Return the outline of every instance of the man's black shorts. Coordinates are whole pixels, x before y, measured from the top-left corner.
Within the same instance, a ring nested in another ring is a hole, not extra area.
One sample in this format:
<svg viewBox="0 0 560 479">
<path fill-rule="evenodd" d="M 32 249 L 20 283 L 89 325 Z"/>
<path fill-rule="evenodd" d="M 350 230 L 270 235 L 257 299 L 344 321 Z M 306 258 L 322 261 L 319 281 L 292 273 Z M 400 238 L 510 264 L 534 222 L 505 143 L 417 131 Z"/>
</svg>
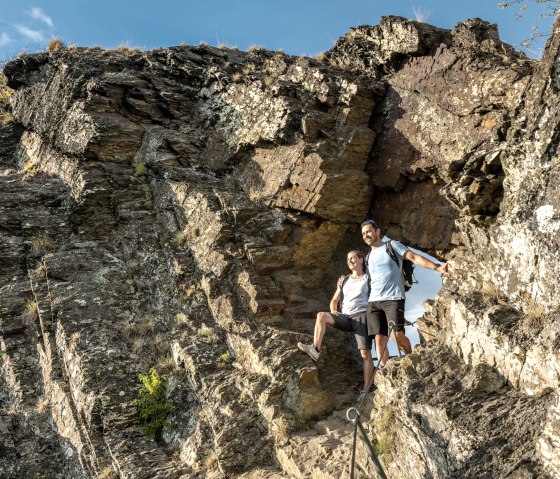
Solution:
<svg viewBox="0 0 560 479">
<path fill-rule="evenodd" d="M 355 336 L 358 345 L 358 349 L 362 350 L 363 349 L 371 350 L 372 346 L 372 339 L 368 336 L 367 315 L 366 311 L 349 316 L 341 313 L 337 315 L 329 312 L 334 322 L 333 328 L 348 332 L 353 332 Z"/>
<path fill-rule="evenodd" d="M 368 303 L 367 317 L 368 335 L 375 335 L 379 334 L 387 336 L 389 330 L 388 323 L 394 322 L 395 326 L 394 331 L 404 331 L 405 321 L 404 311 L 405 303 L 405 299 L 400 300 L 376 301 Z"/>
</svg>

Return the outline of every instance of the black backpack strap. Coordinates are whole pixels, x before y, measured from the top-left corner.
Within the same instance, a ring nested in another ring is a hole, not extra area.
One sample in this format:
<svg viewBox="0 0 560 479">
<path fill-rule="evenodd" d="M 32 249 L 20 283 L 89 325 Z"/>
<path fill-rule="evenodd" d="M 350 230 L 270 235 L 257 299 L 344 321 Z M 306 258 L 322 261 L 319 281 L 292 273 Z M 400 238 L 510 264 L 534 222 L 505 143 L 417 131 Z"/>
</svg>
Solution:
<svg viewBox="0 0 560 479">
<path fill-rule="evenodd" d="M 389 256 L 393 259 L 396 264 L 398 269 L 399 269 L 401 282 L 403 288 L 406 292 L 406 281 L 403 272 L 404 261 L 404 257 L 400 261 L 393 247 L 390 239 L 386 244 L 386 251 Z"/>
<path fill-rule="evenodd" d="M 344 286 L 351 276 L 351 274 L 347 274 L 349 275 L 346 275 L 341 285 L 340 284 L 340 289 L 341 293 L 338 304 L 338 309 L 341 310 L 344 296 L 343 289 Z"/>
<path fill-rule="evenodd" d="M 346 275 L 341 285 L 340 286 L 341 291 L 342 289 L 351 276 L 351 274 L 347 274 L 349 275 Z"/>
<path fill-rule="evenodd" d="M 401 267 L 401 263 L 396 253 L 393 248 L 391 240 L 388 240 L 386 244 L 386 250 L 387 254 L 395 261 L 400 271 Z"/>
</svg>

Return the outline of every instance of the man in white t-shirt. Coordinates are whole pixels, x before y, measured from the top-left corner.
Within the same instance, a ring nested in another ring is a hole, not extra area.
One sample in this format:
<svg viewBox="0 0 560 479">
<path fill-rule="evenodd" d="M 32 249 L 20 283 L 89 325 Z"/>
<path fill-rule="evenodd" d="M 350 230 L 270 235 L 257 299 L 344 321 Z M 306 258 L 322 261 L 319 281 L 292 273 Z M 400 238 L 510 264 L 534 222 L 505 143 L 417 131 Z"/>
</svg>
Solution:
<svg viewBox="0 0 560 479">
<path fill-rule="evenodd" d="M 393 325 L 397 347 L 405 343 L 404 329 L 405 321 L 404 313 L 405 293 L 399 267 L 386 251 L 386 242 L 382 241 L 383 235 L 378 225 L 371 220 L 367 220 L 361 224 L 362 237 L 365 243 L 371 247 L 366 268 L 370 278 L 370 290 L 367 313 L 368 334 L 375 336 L 376 349 L 378 354 L 380 366 L 384 366 L 388 358 L 388 353 L 386 347 L 389 331 L 389 324 Z M 437 271 L 443 275 L 448 276 L 447 264 L 438 264 L 423 256 L 413 252 L 404 245 L 397 241 L 392 241 L 391 244 L 400 261 L 407 259 L 420 266 Z"/>
</svg>

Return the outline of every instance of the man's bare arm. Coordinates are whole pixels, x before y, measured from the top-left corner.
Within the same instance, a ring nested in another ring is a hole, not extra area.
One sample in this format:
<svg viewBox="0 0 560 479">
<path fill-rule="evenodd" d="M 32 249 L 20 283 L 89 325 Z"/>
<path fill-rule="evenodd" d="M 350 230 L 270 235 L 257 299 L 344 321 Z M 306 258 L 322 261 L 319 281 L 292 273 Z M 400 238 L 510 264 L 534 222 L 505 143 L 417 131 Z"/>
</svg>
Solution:
<svg viewBox="0 0 560 479">
<path fill-rule="evenodd" d="M 434 270 L 440 273 L 444 276 L 449 276 L 447 269 L 447 262 L 443 264 L 438 264 L 427 258 L 419 254 L 413 252 L 409 250 L 407 250 L 404 255 L 404 258 L 410 260 L 415 264 L 421 266 L 425 268 Z"/>
</svg>

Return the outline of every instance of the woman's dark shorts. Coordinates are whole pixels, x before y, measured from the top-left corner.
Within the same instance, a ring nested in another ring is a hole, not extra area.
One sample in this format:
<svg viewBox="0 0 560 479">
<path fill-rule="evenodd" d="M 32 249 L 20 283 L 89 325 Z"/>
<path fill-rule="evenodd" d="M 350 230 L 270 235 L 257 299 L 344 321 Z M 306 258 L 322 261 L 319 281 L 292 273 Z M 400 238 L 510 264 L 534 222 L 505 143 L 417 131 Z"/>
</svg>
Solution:
<svg viewBox="0 0 560 479">
<path fill-rule="evenodd" d="M 387 336 L 389 331 L 388 324 L 394 321 L 395 327 L 395 331 L 404 331 L 405 321 L 404 311 L 405 305 L 405 299 L 400 300 L 376 301 L 368 303 L 367 318 L 368 334 L 373 336 L 379 334 Z"/>
<path fill-rule="evenodd" d="M 363 349 L 371 350 L 372 346 L 372 339 L 368 336 L 367 315 L 366 311 L 349 316 L 341 313 L 337 315 L 329 313 L 334 321 L 333 327 L 336 329 L 348 332 L 353 332 L 355 336 L 358 345 L 358 349 L 362 350 Z"/>
</svg>

